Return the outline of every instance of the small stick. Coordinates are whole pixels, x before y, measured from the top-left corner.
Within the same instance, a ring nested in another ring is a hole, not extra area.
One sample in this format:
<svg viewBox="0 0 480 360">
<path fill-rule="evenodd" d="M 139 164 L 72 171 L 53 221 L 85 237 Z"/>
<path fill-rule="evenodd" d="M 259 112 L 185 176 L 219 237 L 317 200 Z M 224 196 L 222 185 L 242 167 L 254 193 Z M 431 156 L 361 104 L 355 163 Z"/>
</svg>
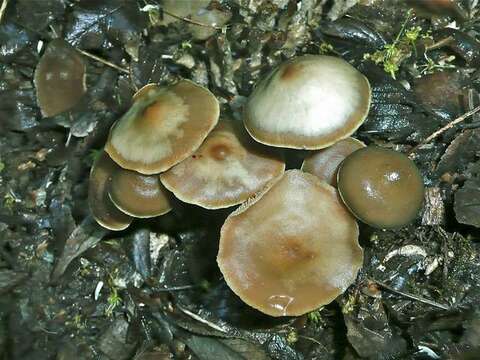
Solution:
<svg viewBox="0 0 480 360">
<path fill-rule="evenodd" d="M 2 4 L 0 8 L 0 24 L 6 11 L 7 5 L 9 0 L 3 0 Z"/>
<path fill-rule="evenodd" d="M 220 332 L 225 333 L 227 332 L 222 328 L 213 323 L 186 309 L 178 305 L 175 306 L 185 314 L 197 321 L 206 325 Z"/>
<path fill-rule="evenodd" d="M 308 340 L 320 346 L 324 349 L 327 350 L 324 344 L 323 344 L 319 341 L 311 337 L 302 335 L 298 335 L 298 338 L 300 338 Z"/>
<path fill-rule="evenodd" d="M 77 51 L 83 55 L 87 57 L 95 60 L 106 65 L 115 69 L 126 74 L 130 74 L 128 70 L 117 65 L 109 61 L 99 57 L 95 55 L 80 49 L 76 48 Z"/>
<path fill-rule="evenodd" d="M 407 153 L 409 155 L 413 153 L 420 147 L 430 142 L 451 128 L 467 119 L 469 117 L 475 114 L 480 111 L 480 106 L 477 106 L 477 107 L 465 113 L 449 123 L 440 129 L 436 131 L 426 138 L 426 139 L 415 146 Z"/>
<path fill-rule="evenodd" d="M 445 310 L 449 310 L 450 308 L 449 306 L 441 304 L 425 298 L 413 295 L 408 293 L 402 292 L 393 288 L 382 282 L 375 280 L 370 280 L 376 283 L 381 287 L 389 291 L 413 300 L 417 301 Z"/>
<path fill-rule="evenodd" d="M 222 28 L 220 27 L 207 24 L 203 23 L 190 19 L 186 17 L 182 17 L 173 13 L 170 12 L 164 9 L 162 9 L 163 12 L 168 15 L 180 20 L 196 25 L 204 27 L 212 28 L 216 30 L 222 30 Z"/>
<path fill-rule="evenodd" d="M 180 286 L 161 288 L 156 288 L 155 291 L 161 292 L 178 291 L 187 290 L 198 287 L 197 285 L 183 285 L 185 286 Z"/>
</svg>

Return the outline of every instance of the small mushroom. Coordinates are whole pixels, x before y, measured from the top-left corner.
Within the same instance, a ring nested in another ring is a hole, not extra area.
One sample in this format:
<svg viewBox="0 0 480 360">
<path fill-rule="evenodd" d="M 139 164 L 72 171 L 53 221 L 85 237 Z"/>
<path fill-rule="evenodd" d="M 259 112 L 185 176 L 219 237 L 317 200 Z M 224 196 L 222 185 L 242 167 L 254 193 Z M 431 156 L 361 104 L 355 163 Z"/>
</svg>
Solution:
<svg viewBox="0 0 480 360">
<path fill-rule="evenodd" d="M 314 152 L 305 159 L 301 168 L 304 171 L 315 175 L 322 180 L 333 186 L 337 186 L 337 171 L 340 164 L 348 155 L 361 148 L 365 147 L 364 143 L 354 138 L 350 137 L 339 141 L 333 145 L 325 149 L 322 149 Z"/>
<path fill-rule="evenodd" d="M 391 150 L 375 146 L 369 146 L 353 153 L 344 160 L 338 171 L 337 179 L 339 192 L 344 202 L 356 217 L 362 221 L 374 227 L 381 228 L 396 228 L 406 225 L 416 217 L 422 205 L 424 197 L 424 187 L 422 178 L 415 164 L 404 154 Z"/>
<path fill-rule="evenodd" d="M 244 123 L 247 130 L 253 138 L 262 143 L 274 146 L 301 149 L 319 149 L 327 147 L 342 139 L 351 135 L 363 122 L 369 111 L 371 92 L 367 78 L 345 61 L 335 57 L 319 55 L 305 55 L 285 62 L 259 82 L 247 102 L 244 114 Z"/>
<path fill-rule="evenodd" d="M 102 226 L 110 230 L 117 230 L 115 231 L 126 229 L 132 221 L 132 217 L 122 212 L 110 201 L 107 190 L 107 186 L 111 179 L 114 172 L 119 169 L 118 165 L 114 163 L 106 153 L 102 152 L 94 163 L 91 169 L 89 181 L 88 201 L 92 215 L 97 222 Z"/>
<path fill-rule="evenodd" d="M 354 281 L 363 261 L 363 252 L 358 243 L 358 226 L 354 218 L 342 203 L 335 189 L 314 176 L 294 169 L 286 172 L 269 190 L 246 202 L 229 216 L 222 227 L 217 262 L 228 285 L 245 303 L 271 316 L 297 316 L 313 310 L 332 301 Z"/>
<path fill-rule="evenodd" d="M 279 154 L 255 142 L 246 134 L 245 130 L 228 120 L 222 120 L 217 126 L 207 137 L 203 144 L 188 158 L 164 173 L 160 175 L 161 181 L 168 190 L 172 191 L 177 198 L 185 202 L 198 205 L 208 209 L 214 209 L 223 208 L 239 204 L 265 187 L 269 183 L 283 174 L 285 165 Z"/>
<path fill-rule="evenodd" d="M 35 70 L 34 81 L 37 94 L 37 99 L 41 112 L 44 117 L 52 117 L 70 109 L 76 105 L 86 91 L 85 70 L 85 65 L 82 58 L 78 52 L 64 40 L 60 39 L 55 39 L 49 43 Z"/>
<path fill-rule="evenodd" d="M 108 191 L 111 201 L 123 212 L 131 216 L 141 218 L 146 218 L 159 216 L 167 213 L 173 208 L 171 208 L 167 192 L 161 184 L 157 175 L 145 175 L 132 171 L 119 168 L 113 175 L 108 187 Z"/>
<path fill-rule="evenodd" d="M 219 114 L 219 104 L 216 98 L 206 89 L 188 80 L 183 80 L 169 87 L 152 87 L 143 92 L 137 97 L 129 111 L 114 125 L 110 133 L 105 149 L 112 159 L 123 168 L 136 171 L 148 175 L 163 172 L 186 158 L 199 147 L 205 138 L 217 123 Z"/>
</svg>

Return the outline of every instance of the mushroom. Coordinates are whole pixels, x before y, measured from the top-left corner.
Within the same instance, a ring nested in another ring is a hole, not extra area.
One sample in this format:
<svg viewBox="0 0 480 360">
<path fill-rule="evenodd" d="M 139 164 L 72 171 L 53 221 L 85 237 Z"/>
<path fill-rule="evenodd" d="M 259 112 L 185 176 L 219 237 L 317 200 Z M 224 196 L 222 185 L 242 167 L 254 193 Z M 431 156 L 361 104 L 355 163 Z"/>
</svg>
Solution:
<svg viewBox="0 0 480 360">
<path fill-rule="evenodd" d="M 405 225 L 413 220 L 418 213 L 422 205 L 424 197 L 424 187 L 422 178 L 415 164 L 404 154 L 388 149 L 375 146 L 368 146 L 353 153 L 344 160 L 338 171 L 337 179 L 339 192 L 344 202 L 356 217 L 362 221 L 374 227 L 381 228 L 397 228 Z"/>
<path fill-rule="evenodd" d="M 247 304 L 271 316 L 294 316 L 304 314 L 332 301 L 354 281 L 363 261 L 363 252 L 358 243 L 358 226 L 354 218 L 342 203 L 335 188 L 321 181 L 313 175 L 296 170 L 289 170 L 268 190 L 242 205 L 228 217 L 222 227 L 217 262 L 228 286 Z"/>
<path fill-rule="evenodd" d="M 95 220 L 102 226 L 110 230 L 117 230 L 115 231 L 126 229 L 132 221 L 132 217 L 122 212 L 110 201 L 107 190 L 108 184 L 112 177 L 112 174 L 120 167 L 114 163 L 106 153 L 103 151 L 95 161 L 91 169 L 89 181 L 88 203 L 92 214 Z"/>
<path fill-rule="evenodd" d="M 182 80 L 170 87 L 152 87 L 143 92 L 137 97 L 129 111 L 112 127 L 108 140 L 105 146 L 105 150 L 115 162 L 125 169 L 132 170 L 148 175 L 163 172 L 183 160 L 199 147 L 205 138 L 217 123 L 219 115 L 219 104 L 216 98 L 206 89 L 187 80 Z"/>
<path fill-rule="evenodd" d="M 257 143 L 251 139 L 242 127 L 229 120 L 221 120 L 217 126 L 207 137 L 203 144 L 188 158 L 167 171 L 160 175 L 163 185 L 182 201 L 200 206 L 209 209 L 223 208 L 239 204 L 265 187 L 269 183 L 283 174 L 285 165 L 279 154 Z"/>
<path fill-rule="evenodd" d="M 350 137 L 339 141 L 330 147 L 316 151 L 309 155 L 304 161 L 301 168 L 304 171 L 315 175 L 322 180 L 333 186 L 337 186 L 337 171 L 340 164 L 348 155 L 361 148 L 365 147 L 364 143 L 354 138 Z"/>
<path fill-rule="evenodd" d="M 113 175 L 108 187 L 108 193 L 111 200 L 119 210 L 131 216 L 141 218 L 146 218 L 159 216 L 168 213 L 171 209 L 167 191 L 163 187 L 160 182 L 158 176 L 154 175 L 145 175 L 132 171 L 119 168 Z"/>
<path fill-rule="evenodd" d="M 86 91 L 85 70 L 85 65 L 82 58 L 78 52 L 64 40 L 60 39 L 55 39 L 49 43 L 35 70 L 34 81 L 37 94 L 37 99 L 41 112 L 44 117 L 52 117 L 70 109 L 76 105 Z"/>
<path fill-rule="evenodd" d="M 259 82 L 247 102 L 244 114 L 244 123 L 247 130 L 253 138 L 262 143 L 274 146 L 301 149 L 319 149 L 327 147 L 344 138 L 348 137 L 362 124 L 368 113 L 371 94 L 370 86 L 366 77 L 345 61 L 335 57 L 319 55 L 306 55 L 289 60 L 282 64 Z"/>
</svg>

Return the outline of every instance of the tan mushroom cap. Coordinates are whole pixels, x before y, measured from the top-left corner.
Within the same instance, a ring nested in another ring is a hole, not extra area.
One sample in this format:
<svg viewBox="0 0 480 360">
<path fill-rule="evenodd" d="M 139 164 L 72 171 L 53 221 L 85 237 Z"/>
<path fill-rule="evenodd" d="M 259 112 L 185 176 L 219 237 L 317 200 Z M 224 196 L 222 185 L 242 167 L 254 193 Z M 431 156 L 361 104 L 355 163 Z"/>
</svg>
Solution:
<svg viewBox="0 0 480 360">
<path fill-rule="evenodd" d="M 172 209 L 169 200 L 168 193 L 164 188 L 157 175 L 145 175 L 132 171 L 119 168 L 113 175 L 108 187 L 108 191 L 111 201 L 123 212 L 131 216 L 141 218 L 146 218 L 159 216 L 167 213 Z"/>
<path fill-rule="evenodd" d="M 219 115 L 219 104 L 216 98 L 206 89 L 187 80 L 182 80 L 172 86 L 160 88 L 153 87 L 136 99 L 130 109 L 112 128 L 105 149 L 112 159 L 123 168 L 136 171 L 147 175 L 163 172 L 186 158 L 199 147 L 205 138 L 217 123 Z"/>
<path fill-rule="evenodd" d="M 269 183 L 283 174 L 286 165 L 277 152 L 257 143 L 250 138 L 243 128 L 235 125 L 232 121 L 222 120 L 208 136 L 199 149 L 188 158 L 159 176 L 165 187 L 174 193 L 176 197 L 185 202 L 198 205 L 208 209 L 214 209 L 223 208 L 239 204 L 265 187 Z"/>
<path fill-rule="evenodd" d="M 132 98 L 134 102 L 142 98 L 147 97 L 149 96 L 147 95 L 153 91 L 160 89 L 162 87 L 158 84 L 154 83 L 148 83 L 136 91 Z"/>
<path fill-rule="evenodd" d="M 412 221 L 417 215 L 422 205 L 424 197 L 424 187 L 422 178 L 415 164 L 404 154 L 388 149 L 375 146 L 369 146 L 353 153 L 344 160 L 338 171 L 338 189 L 344 202 L 357 218 L 373 227 L 382 228 L 398 228 Z"/>
<path fill-rule="evenodd" d="M 49 43 L 35 70 L 34 81 L 37 94 L 37 100 L 43 116 L 48 117 L 54 116 L 68 110 L 76 105 L 86 91 L 85 70 L 85 64 L 79 53 L 65 41 L 61 39 L 55 39 Z"/>
<path fill-rule="evenodd" d="M 274 146 L 301 149 L 319 149 L 327 147 L 342 139 L 351 135 L 363 122 L 369 111 L 371 92 L 367 78 L 345 61 L 339 58 L 321 55 L 306 55 L 289 60 L 282 64 L 259 82 L 249 98 L 245 108 L 244 117 L 245 126 L 252 137 L 262 143 Z"/>
<path fill-rule="evenodd" d="M 222 227 L 217 262 L 229 287 L 247 304 L 271 316 L 294 316 L 304 314 L 332 301 L 354 281 L 363 261 L 363 252 L 358 243 L 358 226 L 354 218 L 341 202 L 335 189 L 312 175 L 296 170 L 289 170 L 267 191 L 243 205 L 229 216 Z"/>
<path fill-rule="evenodd" d="M 93 217 L 100 225 L 110 230 L 114 230 L 116 231 L 126 229 L 132 221 L 132 217 L 122 212 L 110 201 L 107 190 L 108 183 L 111 179 L 113 173 L 119 168 L 104 151 L 102 154 L 97 158 L 92 167 L 90 173 L 88 199 L 90 209 Z"/>
<path fill-rule="evenodd" d="M 333 186 L 337 187 L 337 171 L 340 164 L 348 155 L 361 148 L 365 147 L 364 143 L 354 138 L 350 137 L 339 141 L 330 147 L 316 151 L 309 155 L 304 161 L 301 168 L 304 171 L 314 175 L 323 181 Z"/>
</svg>

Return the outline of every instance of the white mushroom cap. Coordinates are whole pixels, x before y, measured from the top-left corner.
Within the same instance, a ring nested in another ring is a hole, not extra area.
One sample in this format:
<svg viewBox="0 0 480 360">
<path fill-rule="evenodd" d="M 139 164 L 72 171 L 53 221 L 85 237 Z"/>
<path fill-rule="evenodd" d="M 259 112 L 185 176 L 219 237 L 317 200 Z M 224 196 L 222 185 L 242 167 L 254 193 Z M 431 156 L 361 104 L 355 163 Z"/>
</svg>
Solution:
<svg viewBox="0 0 480 360">
<path fill-rule="evenodd" d="M 247 102 L 244 115 L 245 126 L 252 137 L 262 143 L 274 146 L 301 149 L 319 149 L 327 147 L 341 139 L 348 137 L 362 124 L 369 111 L 371 92 L 367 78 L 345 61 L 335 57 L 319 55 L 306 55 L 292 59 L 282 64 L 259 82 Z"/>
</svg>

